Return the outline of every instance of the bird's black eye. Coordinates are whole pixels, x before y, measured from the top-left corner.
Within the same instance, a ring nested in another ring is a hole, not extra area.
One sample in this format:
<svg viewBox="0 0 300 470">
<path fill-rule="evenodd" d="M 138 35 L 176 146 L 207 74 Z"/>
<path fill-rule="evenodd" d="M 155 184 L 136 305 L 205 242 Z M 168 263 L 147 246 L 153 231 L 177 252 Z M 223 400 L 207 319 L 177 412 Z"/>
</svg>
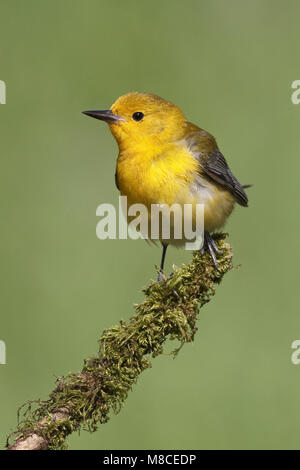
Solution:
<svg viewBox="0 0 300 470">
<path fill-rule="evenodd" d="M 132 118 L 136 121 L 141 121 L 143 119 L 144 115 L 142 112 L 135 112 L 132 116 Z"/>
</svg>

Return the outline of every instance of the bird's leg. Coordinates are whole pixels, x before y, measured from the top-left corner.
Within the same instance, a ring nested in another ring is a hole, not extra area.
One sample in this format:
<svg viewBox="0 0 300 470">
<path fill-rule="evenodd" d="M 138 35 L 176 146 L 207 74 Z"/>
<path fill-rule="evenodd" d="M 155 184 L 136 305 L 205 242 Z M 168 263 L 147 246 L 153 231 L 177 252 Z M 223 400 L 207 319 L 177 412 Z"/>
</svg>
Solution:
<svg viewBox="0 0 300 470">
<path fill-rule="evenodd" d="M 216 254 L 221 255 L 223 253 L 222 250 L 219 249 L 215 242 L 213 238 L 208 234 L 210 238 L 210 241 L 212 245 L 213 249 Z"/>
<path fill-rule="evenodd" d="M 201 254 L 204 254 L 205 250 L 209 249 L 208 250 L 213 260 L 215 267 L 218 268 L 218 263 L 216 258 L 216 254 L 220 255 L 222 252 L 217 246 L 215 242 L 211 236 L 209 232 L 204 232 L 204 242 L 203 246 L 201 250 Z"/>
<path fill-rule="evenodd" d="M 165 258 L 168 245 L 166 244 L 162 244 L 163 248 L 161 260 L 160 267 L 160 271 L 158 275 L 158 281 L 161 281 L 163 278 L 163 273 Z"/>
</svg>

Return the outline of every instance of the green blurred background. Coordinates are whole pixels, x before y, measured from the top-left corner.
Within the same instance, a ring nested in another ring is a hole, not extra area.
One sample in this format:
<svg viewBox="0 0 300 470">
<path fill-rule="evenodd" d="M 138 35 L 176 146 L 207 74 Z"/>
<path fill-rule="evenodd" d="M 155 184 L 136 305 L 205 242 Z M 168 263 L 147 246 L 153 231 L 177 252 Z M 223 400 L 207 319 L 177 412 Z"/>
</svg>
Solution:
<svg viewBox="0 0 300 470">
<path fill-rule="evenodd" d="M 96 207 L 103 202 L 117 203 L 118 194 L 114 182 L 117 147 L 106 125 L 83 116 L 81 110 L 109 107 L 118 96 L 132 90 L 153 92 L 180 105 L 188 118 L 215 135 L 234 172 L 242 182 L 256 185 L 248 191 L 250 209 L 237 207 L 226 226 L 234 252 L 234 263 L 242 267 L 227 274 L 212 302 L 201 311 L 199 329 L 194 344 L 186 345 L 175 361 L 167 355 L 153 360 L 153 368 L 143 373 L 121 412 L 92 435 L 84 432 L 68 438 L 70 449 L 160 449 L 299 448 L 300 418 L 300 368 L 291 363 L 291 342 L 300 337 L 299 292 L 299 199 L 298 195 L 300 106 L 291 103 L 291 83 L 299 77 L 299 23 L 300 5 L 298 1 L 178 0 L 166 1 L 42 0 L 2 0 L 0 4 L 0 78 L 7 84 L 7 105 L 0 105 L 1 179 L 1 311 L 0 338 L 7 344 L 7 365 L 0 365 L 0 435 L 2 447 L 8 433 L 16 428 L 16 409 L 27 400 L 47 397 L 54 386 L 55 377 L 80 370 L 83 358 L 97 353 L 97 340 L 104 329 L 131 315 L 134 303 L 142 299 L 141 289 L 155 276 L 154 264 L 159 262 L 160 251 L 140 240 L 101 241 L 96 238 Z M 167 260 L 167 270 L 190 259 L 191 253 L 170 248 Z"/>
</svg>

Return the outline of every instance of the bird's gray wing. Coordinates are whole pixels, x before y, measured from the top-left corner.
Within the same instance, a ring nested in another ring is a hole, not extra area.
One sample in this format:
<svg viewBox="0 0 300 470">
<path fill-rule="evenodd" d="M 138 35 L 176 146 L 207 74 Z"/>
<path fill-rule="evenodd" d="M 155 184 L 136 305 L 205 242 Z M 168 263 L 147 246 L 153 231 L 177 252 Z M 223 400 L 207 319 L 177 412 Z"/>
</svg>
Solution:
<svg viewBox="0 0 300 470">
<path fill-rule="evenodd" d="M 248 198 L 242 186 L 230 170 L 225 158 L 218 148 L 215 139 L 210 134 L 203 130 L 199 130 L 188 137 L 188 143 L 190 150 L 193 155 L 199 162 L 201 166 L 201 171 L 213 180 L 227 189 L 234 197 L 239 204 L 243 206 L 248 206 Z"/>
</svg>

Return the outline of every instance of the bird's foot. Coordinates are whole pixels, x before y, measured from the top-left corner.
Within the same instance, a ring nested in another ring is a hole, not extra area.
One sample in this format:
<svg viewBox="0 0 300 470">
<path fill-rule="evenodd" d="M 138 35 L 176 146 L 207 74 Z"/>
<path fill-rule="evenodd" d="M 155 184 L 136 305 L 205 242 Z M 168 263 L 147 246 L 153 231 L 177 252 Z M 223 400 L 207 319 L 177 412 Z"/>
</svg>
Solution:
<svg viewBox="0 0 300 470">
<path fill-rule="evenodd" d="M 174 273 L 173 271 L 169 276 L 166 276 L 163 271 L 160 271 L 158 275 L 157 280 L 159 282 L 163 280 L 167 280 L 173 277 Z"/>
<path fill-rule="evenodd" d="M 207 232 L 205 232 L 204 235 L 204 242 L 203 246 L 200 251 L 201 254 L 204 254 L 205 251 L 208 250 L 212 258 L 215 267 L 218 268 L 218 263 L 216 257 L 216 255 L 220 255 L 223 253 L 222 252 L 217 246 L 211 235 Z"/>
</svg>

